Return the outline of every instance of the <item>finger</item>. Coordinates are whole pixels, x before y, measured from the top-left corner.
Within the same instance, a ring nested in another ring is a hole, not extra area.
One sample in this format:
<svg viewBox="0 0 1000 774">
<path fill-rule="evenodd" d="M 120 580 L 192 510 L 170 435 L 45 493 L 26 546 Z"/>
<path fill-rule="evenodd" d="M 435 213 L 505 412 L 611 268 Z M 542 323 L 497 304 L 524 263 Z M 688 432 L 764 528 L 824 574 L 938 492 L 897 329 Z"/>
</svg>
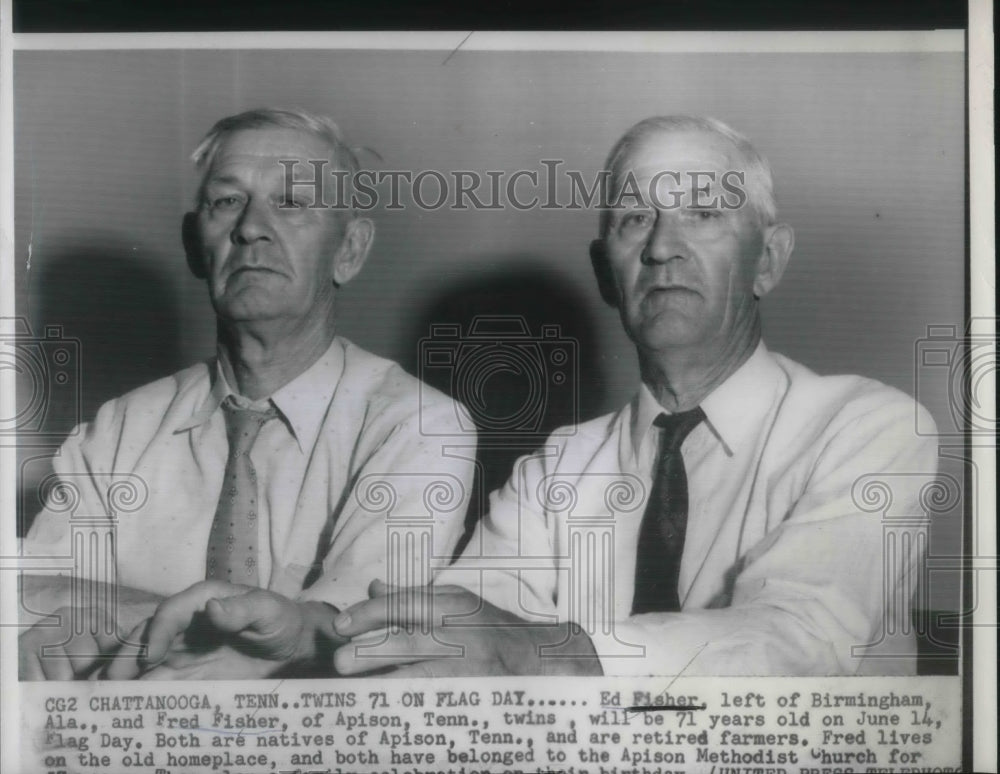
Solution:
<svg viewBox="0 0 1000 774">
<path fill-rule="evenodd" d="M 19 679 L 23 681 L 40 681 L 46 679 L 39 657 L 39 650 L 41 646 L 41 641 L 38 636 L 36 628 L 32 628 L 19 637 Z"/>
<path fill-rule="evenodd" d="M 72 680 L 76 674 L 70 656 L 66 650 L 66 646 L 73 643 L 73 625 L 71 621 L 69 607 L 56 611 L 60 618 L 61 624 L 56 626 L 36 624 L 19 636 L 19 679 L 27 681 L 52 680 Z"/>
<path fill-rule="evenodd" d="M 234 633 L 242 631 L 255 622 L 258 615 L 262 615 L 260 611 L 256 611 L 248 598 L 252 596 L 252 593 L 238 597 L 216 598 L 208 600 L 205 605 L 205 611 L 211 624 L 221 632 Z"/>
<path fill-rule="evenodd" d="M 24 655 L 19 658 L 19 674 L 18 676 L 20 681 L 40 681 L 46 679 L 37 658 L 33 655 Z"/>
<path fill-rule="evenodd" d="M 203 610 L 207 601 L 212 598 L 209 592 L 199 585 L 190 588 L 166 600 L 159 605 L 149 623 L 145 633 L 146 641 L 146 649 L 145 664 L 151 666 L 160 663 L 166 654 L 172 642 L 189 628 L 195 615 Z"/>
<path fill-rule="evenodd" d="M 97 606 L 70 609 L 72 636 L 61 646 L 68 659 L 74 674 L 78 677 L 88 676 L 100 672 L 102 667 L 106 666 L 119 649 L 121 644 L 119 626 L 115 609 Z"/>
<path fill-rule="evenodd" d="M 394 584 L 389 584 L 377 578 L 371 581 L 368 588 L 368 592 L 369 598 L 373 599 L 379 597 L 383 597 L 402 588 Z"/>
<path fill-rule="evenodd" d="M 211 623 L 222 632 L 237 633 L 248 631 L 270 636 L 280 632 L 296 617 L 286 607 L 296 605 L 293 601 L 264 590 L 255 590 L 242 595 L 210 600 L 206 603 L 205 609 Z"/>
<path fill-rule="evenodd" d="M 249 587 L 215 581 L 203 581 L 165 600 L 158 606 L 147 631 L 147 650 L 146 661 L 150 666 L 159 663 L 176 637 L 187 630 L 196 614 L 204 610 L 206 604 L 210 599 L 246 593 Z"/>
<path fill-rule="evenodd" d="M 298 603 L 278 594 L 263 589 L 240 596 L 210 601 L 206 604 L 206 611 L 211 623 L 222 631 L 233 633 L 248 647 L 253 655 L 274 660 L 285 660 L 293 657 L 302 645 L 305 616 Z"/>
<path fill-rule="evenodd" d="M 449 603 L 448 594 L 439 592 L 432 587 L 407 587 L 388 594 L 355 604 L 341 612 L 334 620 L 334 626 L 337 633 L 344 637 L 352 637 L 385 627 L 412 626 L 430 627 L 440 615 L 440 611 L 447 609 Z"/>
<path fill-rule="evenodd" d="M 58 659 L 66 661 L 74 677 L 82 677 L 99 670 L 101 666 L 107 663 L 114 650 L 100 647 L 97 638 L 85 634 L 74 636 L 71 640 L 63 644 Z"/>
<path fill-rule="evenodd" d="M 303 607 L 304 626 L 306 621 L 322 636 L 331 643 L 343 642 L 334 625 L 334 617 L 340 613 L 330 605 L 323 603 L 316 605 L 310 605 L 306 603 Z"/>
<path fill-rule="evenodd" d="M 68 607 L 57 611 L 63 624 L 56 626 L 37 624 L 19 637 L 19 674 L 23 680 L 35 681 L 42 680 L 73 680 L 76 675 L 69 655 L 65 649 L 66 645 L 72 643 L 72 626 Z"/>
<path fill-rule="evenodd" d="M 66 681 L 73 680 L 76 674 L 68 656 L 62 647 L 50 645 L 39 648 L 38 656 L 45 680 L 57 680 Z"/>
<path fill-rule="evenodd" d="M 376 578 L 371 581 L 368 588 L 369 598 L 373 598 L 382 597 L 395 592 L 399 592 L 407 590 L 421 590 L 432 588 L 435 592 L 468 594 L 468 590 L 463 587 L 451 584 L 435 585 L 432 580 L 431 583 L 424 585 L 404 586 L 388 583 Z"/>
<path fill-rule="evenodd" d="M 126 641 L 119 649 L 110 663 L 103 669 L 102 678 L 112 680 L 125 680 L 136 679 L 142 670 L 142 663 L 146 657 L 146 647 L 142 644 L 146 639 L 146 631 L 152 619 L 148 618 L 135 627 L 125 639 Z"/>
</svg>

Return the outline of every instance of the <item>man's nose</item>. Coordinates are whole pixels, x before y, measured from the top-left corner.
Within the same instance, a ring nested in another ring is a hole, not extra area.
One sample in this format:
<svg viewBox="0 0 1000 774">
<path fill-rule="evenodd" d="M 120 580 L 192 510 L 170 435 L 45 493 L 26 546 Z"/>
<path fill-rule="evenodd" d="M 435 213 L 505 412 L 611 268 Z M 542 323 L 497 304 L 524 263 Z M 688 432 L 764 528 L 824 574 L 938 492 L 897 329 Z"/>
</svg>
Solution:
<svg viewBox="0 0 1000 774">
<path fill-rule="evenodd" d="M 673 259 L 684 259 L 687 255 L 687 248 L 680 222 L 667 211 L 661 211 L 658 215 L 642 252 L 641 259 L 644 264 L 664 263 Z"/>
<path fill-rule="evenodd" d="M 271 210 L 267 202 L 252 196 L 248 201 L 234 227 L 231 237 L 234 244 L 248 245 L 260 240 L 270 241 L 272 237 L 270 222 Z"/>
</svg>

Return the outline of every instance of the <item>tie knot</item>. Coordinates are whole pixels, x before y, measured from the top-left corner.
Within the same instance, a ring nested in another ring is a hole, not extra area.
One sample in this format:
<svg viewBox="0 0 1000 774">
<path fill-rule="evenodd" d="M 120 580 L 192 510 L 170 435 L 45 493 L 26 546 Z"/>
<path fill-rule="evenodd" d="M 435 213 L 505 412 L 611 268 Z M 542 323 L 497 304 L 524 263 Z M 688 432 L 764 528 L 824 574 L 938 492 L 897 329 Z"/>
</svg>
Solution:
<svg viewBox="0 0 1000 774">
<path fill-rule="evenodd" d="M 259 410 L 240 407 L 230 394 L 222 403 L 230 448 L 236 453 L 246 453 L 250 450 L 264 424 L 277 416 L 277 410 L 273 405 L 264 410 Z"/>
<path fill-rule="evenodd" d="M 662 413 L 654 420 L 654 424 L 661 429 L 661 448 L 675 451 L 679 448 L 689 433 L 706 417 L 700 406 L 688 411 L 672 414 Z"/>
</svg>

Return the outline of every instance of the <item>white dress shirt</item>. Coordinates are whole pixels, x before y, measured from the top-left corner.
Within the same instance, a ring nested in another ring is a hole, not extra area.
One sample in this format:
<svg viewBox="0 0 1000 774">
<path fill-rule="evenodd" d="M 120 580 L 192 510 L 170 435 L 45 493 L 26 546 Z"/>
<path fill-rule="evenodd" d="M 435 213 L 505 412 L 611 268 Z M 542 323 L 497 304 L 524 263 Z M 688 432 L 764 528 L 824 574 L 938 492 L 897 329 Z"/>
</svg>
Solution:
<svg viewBox="0 0 1000 774">
<path fill-rule="evenodd" d="M 385 580 L 401 567 L 387 567 L 392 529 L 407 528 L 430 538 L 418 563 L 449 556 L 461 535 L 472 479 L 475 437 L 459 425 L 460 405 L 405 373 L 398 365 L 368 353 L 338 336 L 318 362 L 270 396 L 280 418 L 265 424 L 251 451 L 258 487 L 260 585 L 294 598 L 323 600 L 341 608 L 367 598 L 367 585 L 376 578 Z M 80 575 L 80 550 L 70 543 L 74 525 L 110 525 L 118 583 L 167 596 L 205 578 L 207 545 L 229 452 L 221 403 L 231 391 L 214 359 L 144 386 L 103 405 L 94 420 L 69 437 L 53 461 L 56 475 L 71 487 L 71 506 L 57 495 L 35 519 L 22 545 L 25 556 L 73 556 Z M 414 579 L 394 575 L 398 581 L 421 581 L 419 566 Z"/>
<path fill-rule="evenodd" d="M 679 580 L 680 612 L 631 615 L 637 541 L 657 451 L 657 429 L 651 423 L 663 410 L 645 386 L 622 411 L 578 425 L 574 434 L 558 433 L 536 454 L 520 459 L 509 482 L 491 496 L 491 507 L 459 562 L 438 575 L 435 582 L 463 585 L 498 606 L 533 621 L 577 621 L 592 638 L 606 674 L 887 674 L 913 672 L 915 643 L 909 619 L 910 599 L 921 563 L 927 516 L 919 501 L 936 476 L 936 443 L 915 433 L 916 421 L 930 421 L 922 407 L 897 390 L 858 376 L 821 377 L 785 357 L 770 353 L 761 341 L 753 356 L 700 404 L 707 418 L 691 432 L 681 447 L 689 482 L 688 522 Z"/>
</svg>

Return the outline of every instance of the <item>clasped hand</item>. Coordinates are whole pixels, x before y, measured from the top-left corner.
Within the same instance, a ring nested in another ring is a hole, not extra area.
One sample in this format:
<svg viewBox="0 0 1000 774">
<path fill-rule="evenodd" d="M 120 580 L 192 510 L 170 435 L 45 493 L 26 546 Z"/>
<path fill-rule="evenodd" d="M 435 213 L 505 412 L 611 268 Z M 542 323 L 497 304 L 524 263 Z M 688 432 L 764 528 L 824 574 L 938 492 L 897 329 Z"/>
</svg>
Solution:
<svg viewBox="0 0 1000 774">
<path fill-rule="evenodd" d="M 311 603 L 299 604 L 271 591 L 217 581 L 202 581 L 162 602 L 154 614 L 135 628 L 128 638 L 132 642 L 142 642 L 144 647 L 123 646 L 102 675 L 109 679 L 130 679 L 141 675 L 142 679 L 227 679 L 267 677 L 289 666 L 309 661 L 315 656 L 317 632 L 314 623 L 325 629 L 330 638 L 336 638 L 329 623 L 323 626 L 322 619 L 329 620 L 334 611 L 330 607 L 319 616 L 311 615 Z"/>
<path fill-rule="evenodd" d="M 602 669 L 589 637 L 575 624 L 536 624 L 524 620 L 487 602 L 471 592 L 456 586 L 437 586 L 394 588 L 376 580 L 369 587 L 369 599 L 342 611 L 333 622 L 337 633 L 352 640 L 338 649 L 333 660 L 336 672 L 342 675 L 354 675 L 391 668 L 393 677 L 429 677 L 495 675 L 601 675 Z"/>
<path fill-rule="evenodd" d="M 319 643 L 325 641 L 328 654 L 335 645 L 343 642 L 331 628 L 336 609 L 319 603 L 297 603 L 268 590 L 206 580 L 160 602 L 153 613 L 125 634 L 120 612 L 99 608 L 60 608 L 55 625 L 47 622 L 35 625 L 20 637 L 20 677 L 25 680 L 118 679 L 157 679 L 164 680 L 264 678 L 289 667 L 312 665 L 317 657 Z"/>
<path fill-rule="evenodd" d="M 271 591 L 216 581 L 203 581 L 165 600 L 124 638 L 114 635 L 70 640 L 56 657 L 44 659 L 37 655 L 42 642 L 57 644 L 66 639 L 61 630 L 35 628 L 22 636 L 22 679 L 72 679 L 90 676 L 111 679 L 224 679 L 263 678 L 297 667 L 311 674 L 352 676 L 375 672 L 397 676 L 560 675 L 601 675 L 602 671 L 590 638 L 573 623 L 532 624 L 457 586 L 391 587 L 377 580 L 369 586 L 369 599 L 338 613 L 334 607 L 315 602 L 297 603 Z"/>
</svg>

